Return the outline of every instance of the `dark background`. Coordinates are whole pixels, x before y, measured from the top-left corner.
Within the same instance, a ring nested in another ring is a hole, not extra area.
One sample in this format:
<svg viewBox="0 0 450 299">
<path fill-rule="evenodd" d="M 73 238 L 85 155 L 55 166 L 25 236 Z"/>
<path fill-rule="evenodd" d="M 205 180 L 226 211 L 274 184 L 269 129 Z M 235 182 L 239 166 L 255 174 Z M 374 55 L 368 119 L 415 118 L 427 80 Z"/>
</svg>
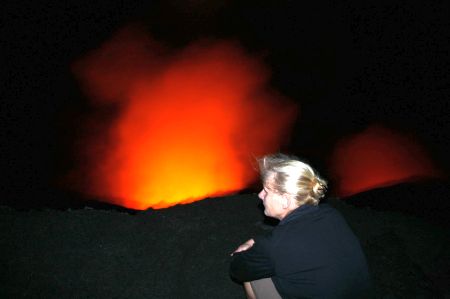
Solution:
<svg viewBox="0 0 450 299">
<path fill-rule="evenodd" d="M 2 170 L 0 185 L 3 204 L 40 205 L 56 196 L 52 182 L 73 166 L 72 151 L 79 123 L 90 108 L 70 72 L 71 62 L 97 47 L 118 29 L 130 22 L 142 22 L 158 40 L 174 49 L 182 48 L 195 39 L 205 37 L 234 39 L 239 41 L 248 52 L 263 56 L 272 71 L 272 86 L 283 94 L 299 102 L 301 106 L 301 114 L 295 125 L 290 144 L 282 150 L 302 156 L 326 173 L 327 160 L 338 138 L 363 130 L 372 123 L 379 123 L 412 135 L 424 145 L 437 165 L 447 174 L 449 169 L 448 150 L 450 80 L 449 76 L 450 62 L 449 5 L 442 1 L 413 4 L 407 1 L 390 2 L 386 4 L 373 1 L 278 1 L 97 1 L 41 1 L 32 4 L 21 1 L 5 1 L 1 10 L 2 85 L 1 94 L 1 129 L 0 166 Z"/>
</svg>

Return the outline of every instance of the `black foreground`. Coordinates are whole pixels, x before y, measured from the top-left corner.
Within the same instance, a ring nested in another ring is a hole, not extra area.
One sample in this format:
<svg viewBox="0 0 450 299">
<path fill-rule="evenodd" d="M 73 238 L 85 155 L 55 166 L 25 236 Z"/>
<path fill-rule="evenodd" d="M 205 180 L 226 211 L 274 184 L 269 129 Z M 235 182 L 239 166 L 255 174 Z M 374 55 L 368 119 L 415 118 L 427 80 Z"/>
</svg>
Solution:
<svg viewBox="0 0 450 299">
<path fill-rule="evenodd" d="M 244 298 L 241 286 L 231 280 L 228 274 L 229 253 L 238 245 L 256 234 L 271 229 L 270 223 L 264 217 L 258 206 L 259 200 L 253 193 L 205 200 L 189 205 L 184 205 L 162 210 L 151 210 L 134 213 L 88 208 L 62 211 L 53 209 L 20 211 L 7 207 L 0 207 L 0 249 L 0 298 L 228 298 Z M 450 298 L 450 235 L 446 226 L 436 225 L 425 219 L 393 211 L 380 211 L 366 207 L 357 207 L 336 199 L 329 199 L 330 203 L 341 211 L 359 238 L 367 255 L 372 276 L 375 282 L 377 298 Z"/>
</svg>

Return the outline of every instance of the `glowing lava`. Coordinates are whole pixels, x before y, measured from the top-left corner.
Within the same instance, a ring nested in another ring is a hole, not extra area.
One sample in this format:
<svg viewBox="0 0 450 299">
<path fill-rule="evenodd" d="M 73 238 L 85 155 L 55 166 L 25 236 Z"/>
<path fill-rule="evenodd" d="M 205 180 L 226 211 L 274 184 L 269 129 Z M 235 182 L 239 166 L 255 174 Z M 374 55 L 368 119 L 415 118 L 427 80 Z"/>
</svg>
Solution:
<svg viewBox="0 0 450 299">
<path fill-rule="evenodd" d="M 411 181 L 420 178 L 433 177 L 437 177 L 441 176 L 440 172 L 436 169 L 424 150 L 417 141 L 405 135 L 377 125 L 373 125 L 363 132 L 347 138 L 338 143 L 331 159 L 331 169 L 332 177 L 335 178 L 335 192 L 339 196 L 345 197 L 357 193 L 379 187 L 387 186 L 402 182 Z"/>
<path fill-rule="evenodd" d="M 129 27 L 120 31 L 113 39 L 74 64 L 73 69 L 88 96 L 92 99 L 92 106 L 96 111 L 89 117 L 80 149 L 80 167 L 75 172 L 78 181 L 82 181 L 80 187 L 84 193 L 130 208 L 139 209 L 168 207 L 180 203 L 186 203 L 212 196 L 224 195 L 243 189 L 255 180 L 254 158 L 269 152 L 277 151 L 288 136 L 290 126 L 296 117 L 297 109 L 296 105 L 267 88 L 268 72 L 259 59 L 250 57 L 233 42 L 222 42 L 202 41 L 176 53 L 170 53 L 148 37 L 144 31 Z"/>
</svg>

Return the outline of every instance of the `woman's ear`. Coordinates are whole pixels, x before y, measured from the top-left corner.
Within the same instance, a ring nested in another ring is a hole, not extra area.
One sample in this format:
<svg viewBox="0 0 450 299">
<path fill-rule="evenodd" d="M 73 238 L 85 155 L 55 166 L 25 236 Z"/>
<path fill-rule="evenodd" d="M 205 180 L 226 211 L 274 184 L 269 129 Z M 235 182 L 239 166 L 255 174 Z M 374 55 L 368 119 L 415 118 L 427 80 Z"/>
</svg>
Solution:
<svg viewBox="0 0 450 299">
<path fill-rule="evenodd" d="M 291 203 L 292 200 L 290 195 L 288 194 L 283 194 L 282 197 L 282 205 L 283 209 L 288 209 L 290 207 Z"/>
</svg>

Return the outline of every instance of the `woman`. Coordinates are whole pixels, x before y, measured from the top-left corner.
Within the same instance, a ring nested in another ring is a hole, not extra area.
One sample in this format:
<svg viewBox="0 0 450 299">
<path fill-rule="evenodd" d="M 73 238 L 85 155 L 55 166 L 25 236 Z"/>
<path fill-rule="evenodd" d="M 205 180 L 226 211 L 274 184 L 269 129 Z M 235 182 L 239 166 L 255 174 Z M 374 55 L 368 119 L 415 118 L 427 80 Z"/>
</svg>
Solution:
<svg viewBox="0 0 450 299">
<path fill-rule="evenodd" d="M 280 154 L 264 156 L 259 162 L 263 188 L 258 196 L 263 202 L 265 215 L 281 220 L 270 234 L 251 239 L 241 245 L 233 252 L 230 268 L 230 274 L 234 279 L 243 282 L 248 298 L 365 298 L 365 294 L 370 288 L 370 282 L 366 260 L 358 240 L 338 211 L 327 204 L 319 204 L 320 199 L 325 195 L 327 184 L 310 166 L 292 157 Z"/>
</svg>

